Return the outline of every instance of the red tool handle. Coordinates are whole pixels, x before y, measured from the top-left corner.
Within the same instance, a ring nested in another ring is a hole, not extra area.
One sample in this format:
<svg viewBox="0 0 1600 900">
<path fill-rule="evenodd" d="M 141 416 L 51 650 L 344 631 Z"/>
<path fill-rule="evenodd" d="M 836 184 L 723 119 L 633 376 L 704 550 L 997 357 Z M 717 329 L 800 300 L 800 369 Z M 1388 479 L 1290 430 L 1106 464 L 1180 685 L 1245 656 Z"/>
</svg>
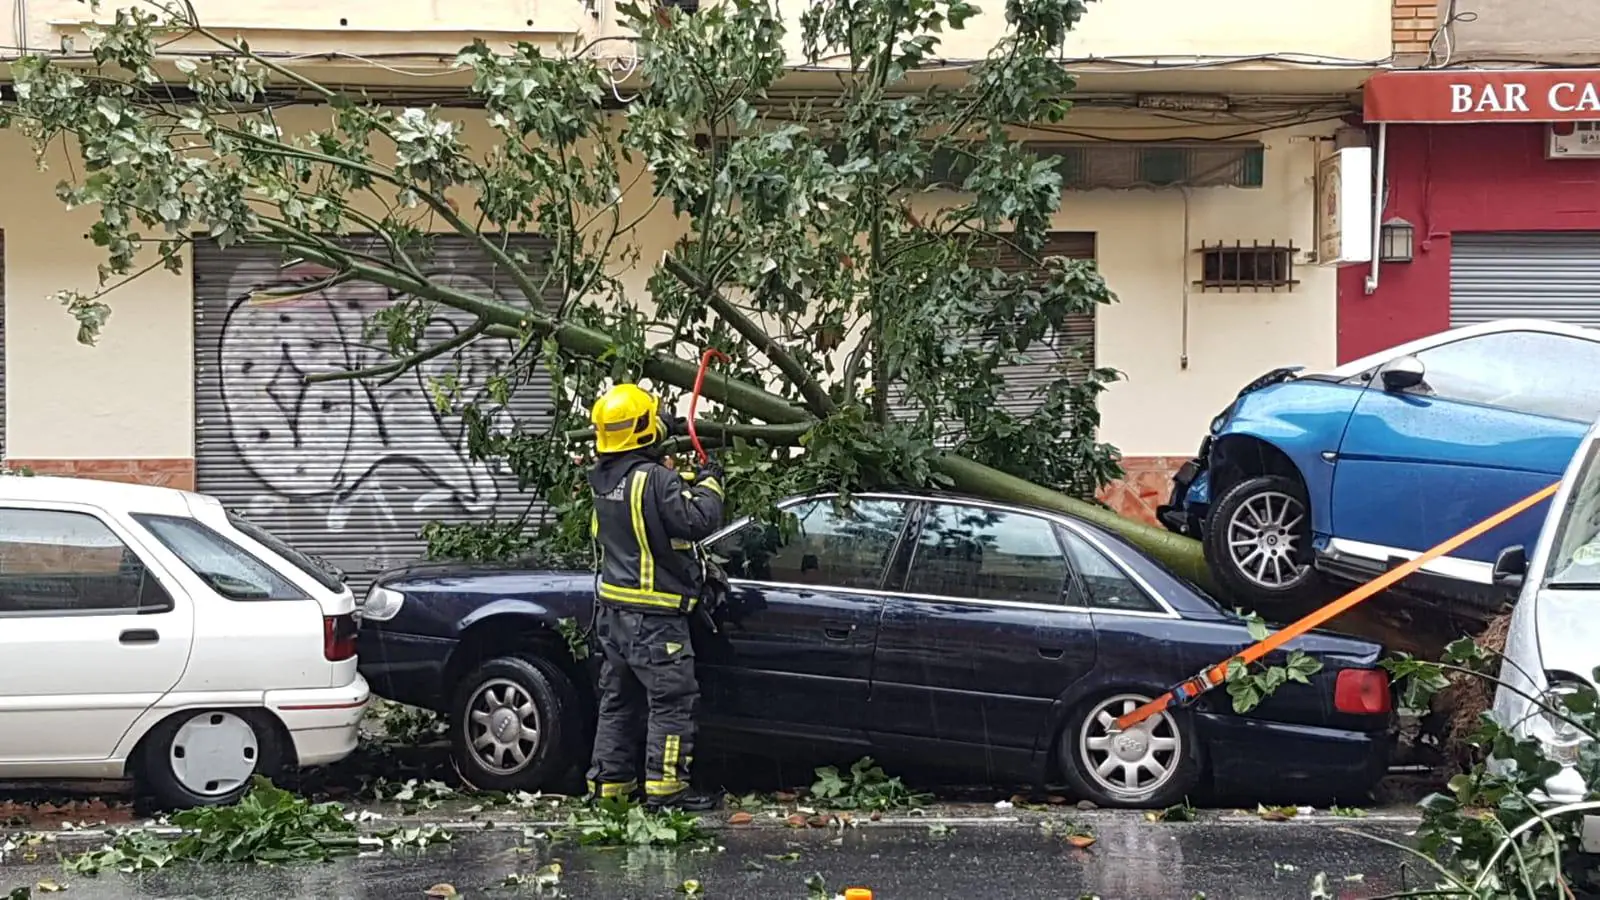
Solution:
<svg viewBox="0 0 1600 900">
<path fill-rule="evenodd" d="M 702 445 L 696 430 L 696 412 L 706 374 L 713 360 L 729 362 L 730 358 L 722 352 L 713 348 L 707 348 L 701 356 L 689 406 L 687 426 L 691 442 L 701 464 L 708 462 L 709 457 Z"/>
<path fill-rule="evenodd" d="M 1246 664 L 1255 662 L 1292 640 L 1316 628 L 1405 578 L 1429 562 L 1477 538 L 1554 495 L 1559 487 L 1559 483 L 1544 488 L 1351 591 L 1230 658 L 1209 668 L 1180 686 L 1191 698 L 1225 682 L 1229 662 L 1237 658 Z M 1115 729 L 1120 731 L 1132 727 L 1165 710 L 1175 698 L 1173 691 L 1169 691 L 1116 719 Z"/>
</svg>

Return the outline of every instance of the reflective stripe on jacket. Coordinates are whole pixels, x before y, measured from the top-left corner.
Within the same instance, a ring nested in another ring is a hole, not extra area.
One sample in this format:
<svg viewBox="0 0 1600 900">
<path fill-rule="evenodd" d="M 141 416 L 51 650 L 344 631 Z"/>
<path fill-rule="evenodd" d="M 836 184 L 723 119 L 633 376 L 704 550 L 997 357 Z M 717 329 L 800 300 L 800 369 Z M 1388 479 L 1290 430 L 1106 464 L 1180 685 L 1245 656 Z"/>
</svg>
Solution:
<svg viewBox="0 0 1600 900">
<path fill-rule="evenodd" d="M 592 528 L 601 556 L 597 596 L 606 603 L 638 610 L 681 613 L 690 611 L 699 598 L 705 576 L 694 544 L 715 532 L 722 524 L 723 502 L 720 484 L 714 478 L 690 486 L 677 473 L 639 451 L 602 457 L 588 476 L 596 500 Z"/>
</svg>

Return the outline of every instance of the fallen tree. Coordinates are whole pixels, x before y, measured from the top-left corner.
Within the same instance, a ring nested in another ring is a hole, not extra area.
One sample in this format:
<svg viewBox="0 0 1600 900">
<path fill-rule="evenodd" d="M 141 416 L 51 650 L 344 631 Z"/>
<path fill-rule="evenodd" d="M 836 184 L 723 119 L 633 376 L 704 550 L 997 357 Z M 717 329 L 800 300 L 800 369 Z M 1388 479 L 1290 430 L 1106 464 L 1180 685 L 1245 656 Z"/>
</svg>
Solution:
<svg viewBox="0 0 1600 900">
<path fill-rule="evenodd" d="M 829 0 L 809 5 L 794 36 L 769 0 L 731 0 L 698 12 L 621 4 L 630 78 L 592 45 L 553 55 L 526 43 L 501 53 L 479 42 L 459 53 L 467 114 L 373 91 L 345 91 L 205 26 L 188 3 L 152 0 L 91 31 L 89 59 L 24 56 L 12 65 L 17 101 L 4 109 L 4 124 L 26 132 L 43 156 L 66 140 L 82 167 L 58 189 L 65 204 L 99 211 L 88 237 L 107 251 L 99 291 L 60 294 L 89 344 L 111 316 L 107 293 L 153 269 L 181 273 L 190 242 L 267 245 L 325 272 L 305 293 L 359 280 L 387 287 L 401 298 L 368 324 L 394 357 L 379 369 L 314 373 L 312 381 L 393 377 L 429 360 L 452 359 L 479 341 L 510 341 L 513 351 L 478 399 L 450 376 L 433 381 L 439 407 L 466 417 L 473 454 L 506 459 L 527 489 L 551 503 L 538 546 L 556 555 L 585 543 L 580 433 L 589 401 L 608 379 L 641 379 L 682 390 L 692 387 L 700 347 L 718 347 L 733 358 L 729 373 L 708 380 L 704 395 L 720 407 L 711 434 L 731 472 L 736 509 L 760 510 L 791 490 L 906 485 L 944 488 L 1069 512 L 1118 531 L 1189 579 L 1209 582 L 1197 544 L 1093 504 L 1094 492 L 1121 474 L 1115 449 L 1096 440 L 1098 394 L 1119 374 L 1086 361 L 1062 337 L 1070 322 L 1115 299 L 1091 263 L 1048 254 L 1048 232 L 1063 195 L 1059 160 L 1036 157 L 1019 137 L 1061 121 L 1073 80 L 1052 57 L 1085 10 L 1084 0 L 1010 0 L 1003 35 L 983 59 L 952 64 L 939 57 L 940 33 L 959 32 L 979 10 L 965 0 Z M 443 231 L 467 237 L 516 289 L 510 297 L 464 289 L 429 269 L 429 236 Z M 520 522 L 435 528 L 436 539 L 487 556 L 526 548 Z M 553 384 L 556 426 L 531 434 L 506 421 L 505 406 L 543 372 Z M 1045 352 L 1058 365 L 1029 408 L 1009 407 L 1004 369 Z M 680 232 L 642 285 L 639 246 L 665 227 Z M 548 253 L 513 249 L 507 236 L 532 231 L 548 240 Z M 803 69 L 833 73 L 825 91 L 792 87 Z M 465 324 L 447 340 L 429 339 L 444 313 Z M 796 36 L 803 54 L 796 68 L 784 44 Z"/>
</svg>

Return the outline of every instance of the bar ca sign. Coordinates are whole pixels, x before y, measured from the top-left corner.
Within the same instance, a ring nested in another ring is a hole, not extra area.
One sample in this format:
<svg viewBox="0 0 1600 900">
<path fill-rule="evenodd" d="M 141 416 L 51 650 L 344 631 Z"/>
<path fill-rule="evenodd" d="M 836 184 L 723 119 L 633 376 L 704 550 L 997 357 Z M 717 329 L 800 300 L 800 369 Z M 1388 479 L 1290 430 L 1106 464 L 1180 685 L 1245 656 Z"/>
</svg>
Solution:
<svg viewBox="0 0 1600 900">
<path fill-rule="evenodd" d="M 1539 70 L 1388 72 L 1376 75 L 1364 85 L 1364 119 L 1369 122 L 1457 123 L 1470 122 L 1539 122 L 1600 120 L 1600 69 L 1547 69 Z"/>
</svg>

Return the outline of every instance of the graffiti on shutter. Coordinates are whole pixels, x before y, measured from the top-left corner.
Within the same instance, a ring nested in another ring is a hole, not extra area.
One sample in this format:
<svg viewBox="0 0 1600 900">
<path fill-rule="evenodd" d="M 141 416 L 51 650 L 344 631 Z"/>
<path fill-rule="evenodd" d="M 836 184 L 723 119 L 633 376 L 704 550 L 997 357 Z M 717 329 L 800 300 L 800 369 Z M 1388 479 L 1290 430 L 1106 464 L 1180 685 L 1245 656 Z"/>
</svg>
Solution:
<svg viewBox="0 0 1600 900">
<path fill-rule="evenodd" d="M 1095 362 L 1095 316 L 1091 313 L 1069 317 L 1056 330 L 1030 345 L 1025 354 L 1028 361 L 999 367 L 996 371 L 1005 379 L 1006 385 L 1000 396 L 1000 406 L 1020 418 L 1030 415 L 1043 404 L 1043 391 L 1064 374 L 1071 378 L 1084 378 Z M 1040 259 L 1053 257 L 1095 259 L 1095 234 L 1091 232 L 1053 232 L 1047 236 L 1045 246 L 1035 255 Z M 989 241 L 979 249 L 974 265 L 987 266 L 1010 272 L 1026 271 L 1031 266 L 1024 257 L 1008 244 L 998 241 Z M 913 415 L 901 389 L 891 389 L 891 405 L 897 418 L 908 418 Z M 940 444 L 954 443 L 956 435 L 941 436 Z"/>
<path fill-rule="evenodd" d="M 498 465 L 471 460 L 462 419 L 439 413 L 433 397 L 443 379 L 458 379 L 459 399 L 487 401 L 487 381 L 511 360 L 517 349 L 509 339 L 477 340 L 459 356 L 444 354 L 398 376 L 306 384 L 306 374 L 377 367 L 392 361 L 383 334 L 365 335 L 366 321 L 398 298 L 388 288 L 360 281 L 320 287 L 328 271 L 303 262 L 289 263 L 272 248 L 195 246 L 197 487 L 303 550 L 341 566 L 360 590 L 377 570 L 417 560 L 426 548 L 418 532 L 427 522 L 515 518 L 544 509 L 537 499 L 519 492 L 514 479 Z M 436 282 L 507 303 L 524 304 L 521 293 L 466 238 L 435 235 L 423 269 Z M 538 431 L 552 420 L 548 378 L 537 372 L 517 388 L 500 424 Z M 472 323 L 471 316 L 442 306 L 433 313 L 422 347 L 450 339 Z M 532 236 L 514 239 L 512 245 L 536 259 L 548 245 Z M 281 298 L 287 287 L 306 291 Z"/>
</svg>

